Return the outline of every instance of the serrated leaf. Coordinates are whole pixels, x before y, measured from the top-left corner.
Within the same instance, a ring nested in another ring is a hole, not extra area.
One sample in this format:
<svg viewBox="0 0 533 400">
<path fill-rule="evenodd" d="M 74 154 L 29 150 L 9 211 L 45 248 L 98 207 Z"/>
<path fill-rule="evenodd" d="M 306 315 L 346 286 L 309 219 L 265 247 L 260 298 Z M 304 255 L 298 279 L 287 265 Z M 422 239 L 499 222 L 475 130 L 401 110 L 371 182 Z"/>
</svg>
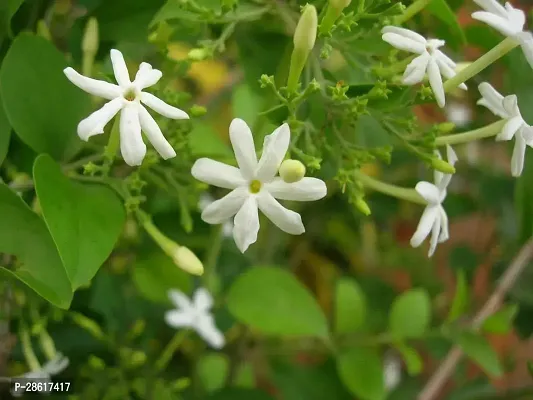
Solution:
<svg viewBox="0 0 533 400">
<path fill-rule="evenodd" d="M 456 342 L 467 356 L 471 359 L 489 375 L 493 377 L 499 377 L 504 373 L 497 354 L 484 337 L 478 334 L 471 332 L 463 332 L 457 337 Z"/>
<path fill-rule="evenodd" d="M 392 305 L 389 316 L 389 328 L 392 334 L 400 338 L 414 338 L 423 336 L 429 326 L 431 318 L 431 303 L 428 295 L 423 289 L 413 289 L 402 294 L 395 299 Z"/>
<path fill-rule="evenodd" d="M 357 331 L 364 323 L 366 315 L 366 300 L 364 294 L 358 284 L 354 281 L 350 279 L 340 279 L 337 285 L 335 296 L 335 333 L 348 333 Z"/>
<path fill-rule="evenodd" d="M 381 400 L 385 398 L 385 390 L 383 376 L 383 367 L 381 359 L 375 349 L 363 347 L 359 348 L 352 348 L 340 354 L 337 359 L 337 367 L 340 378 L 346 387 L 350 390 L 352 394 L 363 400 Z"/>
</svg>

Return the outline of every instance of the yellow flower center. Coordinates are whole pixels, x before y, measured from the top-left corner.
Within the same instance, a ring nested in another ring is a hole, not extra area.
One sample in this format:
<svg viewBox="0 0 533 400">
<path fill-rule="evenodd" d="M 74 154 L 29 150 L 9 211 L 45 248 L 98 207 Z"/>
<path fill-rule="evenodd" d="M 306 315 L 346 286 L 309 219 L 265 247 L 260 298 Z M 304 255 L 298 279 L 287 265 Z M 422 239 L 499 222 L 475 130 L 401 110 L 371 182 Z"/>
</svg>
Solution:
<svg viewBox="0 0 533 400">
<path fill-rule="evenodd" d="M 137 97 L 134 89 L 129 89 L 129 90 L 125 92 L 123 96 L 126 100 L 130 101 L 134 101 L 136 98 Z"/>
<path fill-rule="evenodd" d="M 249 188 L 250 192 L 254 194 L 259 193 L 261 189 L 262 184 L 261 183 L 259 180 L 252 180 L 250 183 Z"/>
</svg>

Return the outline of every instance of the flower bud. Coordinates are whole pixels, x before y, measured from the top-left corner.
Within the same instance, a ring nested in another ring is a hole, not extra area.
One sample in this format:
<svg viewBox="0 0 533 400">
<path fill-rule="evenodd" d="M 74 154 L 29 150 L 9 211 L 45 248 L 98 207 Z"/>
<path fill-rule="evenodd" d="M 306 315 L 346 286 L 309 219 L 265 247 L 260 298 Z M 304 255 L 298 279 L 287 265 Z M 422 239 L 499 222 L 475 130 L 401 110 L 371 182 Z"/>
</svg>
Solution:
<svg viewBox="0 0 533 400">
<path fill-rule="evenodd" d="M 106 366 L 105 361 L 100 358 L 93 355 L 90 355 L 88 361 L 89 366 L 94 369 L 97 370 L 104 370 Z"/>
<path fill-rule="evenodd" d="M 90 17 L 85 27 L 85 31 L 82 42 L 82 48 L 83 52 L 88 53 L 96 54 L 98 50 L 99 46 L 99 34 L 98 23 L 95 17 Z"/>
<path fill-rule="evenodd" d="M 94 320 L 90 319 L 82 314 L 75 312 L 71 313 L 71 317 L 76 324 L 90 333 L 93 337 L 102 340 L 105 336 L 101 328 Z"/>
<path fill-rule="evenodd" d="M 50 336 L 46 331 L 45 329 L 42 329 L 39 335 L 39 340 L 41 348 L 46 357 L 51 360 L 51 359 L 55 358 L 56 354 L 56 348 L 52 338 Z"/>
<path fill-rule="evenodd" d="M 294 183 L 300 181 L 305 175 L 306 169 L 304 165 L 300 161 L 296 160 L 289 159 L 284 161 L 283 161 L 279 169 L 279 173 L 284 182 L 289 183 Z"/>
<path fill-rule="evenodd" d="M 448 174 L 454 174 L 456 171 L 454 167 L 452 165 L 445 161 L 441 159 L 437 158 L 432 158 L 431 161 L 432 166 L 435 170 Z"/>
<path fill-rule="evenodd" d="M 193 105 L 189 110 L 190 115 L 194 117 L 200 117 L 206 114 L 207 113 L 207 109 L 205 107 L 198 105 Z"/>
<path fill-rule="evenodd" d="M 351 0 L 330 0 L 329 3 L 331 6 L 337 9 L 341 9 L 341 10 L 347 7 L 351 2 Z"/>
<path fill-rule="evenodd" d="M 456 125 L 454 123 L 450 122 L 446 122 L 438 125 L 437 128 L 440 133 L 448 133 L 452 131 L 456 128 Z"/>
<path fill-rule="evenodd" d="M 367 203 L 366 202 L 362 197 L 358 197 L 357 199 L 356 197 L 355 204 L 356 208 L 363 214 L 366 216 L 368 216 L 371 214 L 371 210 Z"/>
<path fill-rule="evenodd" d="M 315 43 L 317 30 L 318 21 L 317 12 L 315 6 L 307 4 L 304 8 L 301 16 L 294 33 L 293 41 L 295 49 L 301 50 L 309 52 L 313 49 Z"/>
<path fill-rule="evenodd" d="M 208 58 L 209 56 L 208 52 L 206 49 L 200 48 L 195 48 L 189 51 L 187 56 L 189 60 L 194 61 L 202 61 Z"/>
<path fill-rule="evenodd" d="M 172 257 L 176 265 L 182 269 L 194 275 L 202 275 L 204 271 L 203 264 L 191 250 L 184 246 L 179 246 L 173 251 Z"/>
</svg>

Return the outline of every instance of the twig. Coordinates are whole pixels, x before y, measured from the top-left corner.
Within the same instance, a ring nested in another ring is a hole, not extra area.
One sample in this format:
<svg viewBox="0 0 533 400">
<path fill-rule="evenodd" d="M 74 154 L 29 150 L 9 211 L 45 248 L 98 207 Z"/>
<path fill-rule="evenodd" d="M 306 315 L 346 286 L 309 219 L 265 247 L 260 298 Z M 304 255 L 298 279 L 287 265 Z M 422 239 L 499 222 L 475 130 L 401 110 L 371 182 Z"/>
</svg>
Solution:
<svg viewBox="0 0 533 400">
<path fill-rule="evenodd" d="M 505 297 L 533 256 L 533 238 L 531 238 L 521 249 L 510 265 L 502 276 L 500 281 L 495 290 L 481 309 L 473 319 L 471 325 L 472 329 L 477 329 L 481 326 L 485 319 L 497 311 L 500 307 Z M 463 355 L 462 351 L 458 346 L 454 346 L 450 351 L 442 363 L 429 380 L 418 397 L 418 400 L 434 400 L 455 369 L 456 365 L 461 359 Z"/>
</svg>

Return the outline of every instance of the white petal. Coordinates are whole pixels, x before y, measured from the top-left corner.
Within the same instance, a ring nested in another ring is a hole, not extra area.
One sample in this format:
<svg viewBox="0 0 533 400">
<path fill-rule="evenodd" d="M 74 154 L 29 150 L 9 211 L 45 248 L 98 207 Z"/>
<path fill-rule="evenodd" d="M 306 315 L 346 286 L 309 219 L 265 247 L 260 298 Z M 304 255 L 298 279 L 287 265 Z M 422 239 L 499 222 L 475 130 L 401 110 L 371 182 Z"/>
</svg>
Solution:
<svg viewBox="0 0 533 400">
<path fill-rule="evenodd" d="M 141 165 L 146 153 L 146 146 L 143 141 L 141 131 L 141 127 L 139 119 L 138 105 L 134 103 L 131 103 L 122 108 L 120 119 L 120 141 L 121 153 L 124 160 L 128 165 L 133 166 Z"/>
<path fill-rule="evenodd" d="M 168 118 L 175 119 L 189 119 L 188 114 L 182 110 L 172 106 L 166 103 L 154 95 L 150 93 L 146 92 L 141 92 L 140 98 L 142 102 L 155 111 L 160 114 Z"/>
<path fill-rule="evenodd" d="M 201 317 L 197 322 L 196 327 L 197 332 L 212 348 L 219 349 L 223 347 L 225 343 L 225 339 L 223 334 L 218 330 L 215 324 L 214 318 L 210 315 L 206 315 Z"/>
<path fill-rule="evenodd" d="M 259 229 L 260 228 L 258 210 L 255 196 L 249 196 L 241 208 L 237 213 L 234 219 L 233 237 L 236 244 L 240 251 L 244 253 L 250 245 L 256 242 Z"/>
<path fill-rule="evenodd" d="M 229 134 L 236 159 L 243 177 L 248 180 L 254 179 L 257 166 L 257 158 L 255 149 L 253 136 L 251 131 L 246 122 L 238 118 L 232 120 L 229 129 Z"/>
<path fill-rule="evenodd" d="M 474 2 L 487 11 L 501 16 L 506 18 L 507 13 L 506 9 L 499 3 L 495 0 L 474 0 Z"/>
<path fill-rule="evenodd" d="M 124 89 L 130 87 L 131 83 L 128 70 L 122 53 L 116 49 L 112 49 L 110 53 L 115 78 L 120 87 Z"/>
<path fill-rule="evenodd" d="M 519 41 L 524 54 L 531 67 L 533 68 L 533 34 L 530 32 L 522 32 L 518 34 L 518 39 Z"/>
<path fill-rule="evenodd" d="M 526 142 L 521 134 L 515 135 L 515 142 L 512 156 L 511 165 L 511 171 L 513 177 L 517 177 L 521 175 L 523 170 L 524 164 L 525 155 L 526 147 Z"/>
<path fill-rule="evenodd" d="M 258 163 L 256 174 L 257 179 L 263 182 L 267 182 L 273 179 L 277 172 L 281 163 L 282 162 L 289 147 L 290 141 L 290 129 L 288 124 L 284 123 L 271 134 L 265 137 L 261 158 Z"/>
<path fill-rule="evenodd" d="M 517 33 L 523 29 L 512 25 L 509 20 L 503 17 L 487 12 L 479 11 L 472 13 L 472 18 L 478 20 L 487 24 L 501 33 L 506 36 L 513 36 Z"/>
<path fill-rule="evenodd" d="M 274 178 L 274 180 L 264 185 L 265 190 L 271 193 L 275 198 L 283 200 L 308 201 L 313 201 L 318 200 L 326 196 L 327 192 L 326 184 L 320 179 L 309 177 L 305 177 L 296 183 L 286 183 L 280 178 Z"/>
<path fill-rule="evenodd" d="M 524 124 L 523 118 L 519 117 L 516 117 L 509 119 L 503 128 L 502 132 L 496 136 L 496 141 L 507 141 L 512 139 L 519 130 Z"/>
<path fill-rule="evenodd" d="M 193 316 L 191 313 L 187 313 L 182 311 L 174 310 L 165 312 L 165 320 L 168 325 L 175 328 L 184 327 L 190 327 L 193 322 Z"/>
<path fill-rule="evenodd" d="M 476 104 L 481 105 L 487 108 L 494 114 L 502 118 L 509 118 L 510 116 L 503 107 L 503 102 L 504 98 L 493 86 L 486 82 L 482 82 L 478 87 L 480 94 L 481 92 L 482 98 Z"/>
<path fill-rule="evenodd" d="M 169 298 L 176 307 L 181 310 L 187 310 L 191 309 L 192 305 L 190 300 L 187 295 L 180 291 L 175 289 L 170 289 L 168 293 Z"/>
<path fill-rule="evenodd" d="M 211 295 L 207 289 L 203 288 L 198 288 L 194 294 L 193 300 L 194 306 L 196 310 L 200 310 L 206 312 L 212 307 L 213 303 L 213 299 Z"/>
<path fill-rule="evenodd" d="M 454 166 L 455 164 L 458 160 L 457 154 L 456 153 L 450 145 L 448 145 L 446 146 L 447 156 L 447 161 L 450 165 Z"/>
<path fill-rule="evenodd" d="M 139 104 L 138 108 L 139 112 L 139 119 L 142 129 L 145 133 L 147 137 L 150 142 L 161 156 L 164 160 L 177 156 L 174 150 L 170 144 L 165 138 L 161 130 L 155 120 L 143 106 Z"/>
<path fill-rule="evenodd" d="M 426 43 L 426 39 L 421 35 L 411 30 L 404 28 L 393 26 L 386 26 L 382 28 L 382 34 L 389 33 L 393 33 L 410 39 L 416 42 L 418 42 L 425 45 Z"/>
<path fill-rule="evenodd" d="M 304 233 L 305 229 L 299 214 L 284 207 L 269 193 L 264 190 L 257 195 L 257 202 L 260 210 L 280 229 L 290 234 L 297 235 Z"/>
<path fill-rule="evenodd" d="M 514 116 L 520 116 L 520 111 L 518 105 L 518 99 L 516 95 L 509 95 L 503 98 L 503 107 L 509 115 Z"/>
<path fill-rule="evenodd" d="M 43 367 L 42 371 L 49 375 L 56 375 L 60 373 L 68 367 L 69 363 L 69 358 L 65 357 L 61 353 L 57 353 L 55 358 L 46 363 Z"/>
<path fill-rule="evenodd" d="M 445 96 L 442 79 L 439 68 L 435 60 L 431 58 L 428 64 L 428 71 L 427 69 L 430 84 L 438 104 L 441 108 L 445 106 Z"/>
<path fill-rule="evenodd" d="M 410 52 L 417 54 L 421 54 L 425 52 L 426 48 L 425 44 L 397 34 L 395 33 L 385 33 L 382 35 L 382 39 L 393 46 L 398 49 Z"/>
<path fill-rule="evenodd" d="M 505 3 L 505 8 L 507 12 L 507 18 L 510 24 L 514 29 L 518 31 L 522 31 L 526 21 L 526 16 L 524 12 L 520 9 L 515 8 L 508 2 Z"/>
<path fill-rule="evenodd" d="M 456 71 L 441 57 L 436 57 L 435 59 L 439 68 L 440 72 L 445 78 L 450 79 L 454 77 L 456 75 Z M 461 83 L 458 87 L 463 90 L 468 90 L 468 89 L 466 85 L 467 84 Z"/>
<path fill-rule="evenodd" d="M 249 190 L 245 187 L 239 187 L 220 199 L 209 204 L 202 212 L 201 217 L 206 223 L 213 224 L 218 224 L 224 222 L 236 214 L 250 195 Z"/>
<path fill-rule="evenodd" d="M 435 251 L 436 247 L 438 243 L 439 237 L 441 230 L 441 226 L 440 211 L 440 209 L 438 213 L 436 218 L 435 219 L 432 227 L 431 232 L 430 244 L 428 252 L 428 257 L 432 257 Z"/>
<path fill-rule="evenodd" d="M 406 85 L 413 85 L 418 83 L 422 81 L 426 73 L 427 67 L 431 56 L 427 53 L 423 53 L 423 54 L 415 58 L 407 67 L 404 73 L 403 78 L 403 83 Z"/>
<path fill-rule="evenodd" d="M 438 241 L 441 243 L 447 241 L 449 238 L 449 229 L 448 224 L 449 224 L 447 215 L 443 207 L 441 206 L 439 211 L 440 215 L 440 221 L 441 229 Z"/>
<path fill-rule="evenodd" d="M 198 180 L 211 185 L 227 189 L 234 189 L 241 186 L 246 185 L 246 181 L 243 178 L 238 168 L 226 164 L 207 158 L 199 158 L 194 164 L 191 170 L 192 176 Z"/>
<path fill-rule="evenodd" d="M 419 222 L 417 229 L 412 237 L 410 241 L 411 246 L 416 248 L 421 244 L 431 231 L 435 221 L 438 217 L 439 207 L 437 206 L 427 206 L 424 210 Z"/>
<path fill-rule="evenodd" d="M 102 134 L 106 125 L 120 110 L 124 104 L 124 100 L 119 97 L 112 100 L 83 120 L 78 124 L 77 131 L 78 135 L 82 140 L 87 141 L 91 137 L 95 135 Z"/>
<path fill-rule="evenodd" d="M 136 87 L 140 90 L 154 85 L 161 79 L 162 75 L 162 71 L 153 68 L 150 64 L 143 62 L 140 66 L 135 78 L 134 83 Z"/>
<path fill-rule="evenodd" d="M 524 125 L 522 128 L 521 134 L 525 141 L 528 146 L 533 147 L 533 127 L 532 127 L 528 125 Z"/>
<path fill-rule="evenodd" d="M 440 204 L 440 194 L 439 190 L 436 185 L 425 181 L 421 181 L 415 186 L 415 190 L 430 204 Z"/>
<path fill-rule="evenodd" d="M 119 86 L 112 84 L 108 82 L 97 80 L 84 76 L 80 74 L 72 68 L 68 67 L 63 71 L 67 78 L 75 85 L 86 92 L 90 94 L 110 100 L 121 96 L 122 92 Z"/>
<path fill-rule="evenodd" d="M 435 50 L 434 53 L 435 57 L 439 60 L 447 65 L 452 69 L 453 69 L 454 71 L 457 66 L 457 64 L 450 58 L 444 53 L 440 50 Z"/>
</svg>

